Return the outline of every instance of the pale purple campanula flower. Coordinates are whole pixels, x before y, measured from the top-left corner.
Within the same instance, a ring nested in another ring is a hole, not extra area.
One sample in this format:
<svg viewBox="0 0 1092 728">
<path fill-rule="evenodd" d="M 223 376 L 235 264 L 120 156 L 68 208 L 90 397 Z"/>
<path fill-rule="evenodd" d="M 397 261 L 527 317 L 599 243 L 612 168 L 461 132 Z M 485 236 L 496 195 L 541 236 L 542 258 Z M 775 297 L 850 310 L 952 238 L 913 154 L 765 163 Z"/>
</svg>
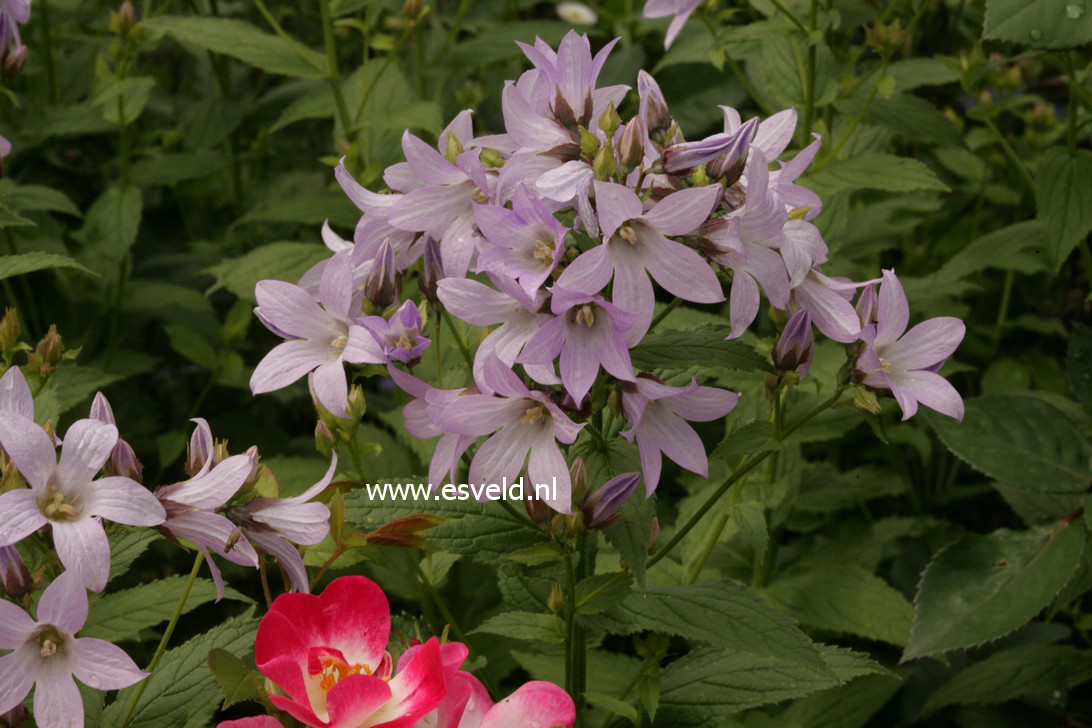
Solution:
<svg viewBox="0 0 1092 728">
<path fill-rule="evenodd" d="M 509 367 L 514 365 L 521 350 L 534 334 L 539 324 L 539 312 L 545 302 L 546 294 L 541 290 L 531 297 L 513 280 L 496 274 L 488 276 L 496 289 L 474 280 L 466 278 L 446 278 L 438 285 L 438 297 L 448 311 L 459 319 L 476 326 L 499 326 L 491 331 L 479 345 L 475 357 L 473 371 L 474 379 L 479 389 L 486 394 L 493 393 L 483 375 L 485 362 L 494 355 Z M 546 366 L 526 364 L 523 369 L 536 381 L 542 384 L 556 384 L 560 381 L 554 373 L 552 365 Z"/>
<path fill-rule="evenodd" d="M 593 57 L 588 37 L 571 30 L 562 40 L 556 52 L 547 44 L 537 37 L 533 46 L 517 41 L 517 44 L 542 76 L 545 83 L 552 93 L 551 106 L 555 119 L 563 126 L 570 127 L 578 124 L 588 128 L 606 106 L 605 100 L 614 101 L 620 87 L 596 89 L 596 81 L 608 56 L 618 39 L 611 40 Z"/>
<path fill-rule="evenodd" d="M 790 301 L 790 310 L 795 311 L 802 309 L 807 310 L 813 324 L 827 337 L 840 343 L 851 343 L 857 339 L 861 330 L 861 325 L 858 315 L 850 301 L 854 290 L 870 282 L 855 283 L 844 279 L 831 278 L 821 273 L 817 268 L 813 268 L 797 287 L 793 288 Z"/>
<path fill-rule="evenodd" d="M 388 364 L 388 371 L 396 385 L 415 398 L 402 409 L 406 431 L 415 437 L 423 439 L 439 438 L 434 449 L 429 472 L 429 483 L 440 484 L 447 478 L 454 481 L 456 469 L 463 454 L 475 440 L 476 436 L 445 432 L 439 425 L 439 418 L 445 407 L 461 394 L 478 394 L 478 390 L 473 388 L 445 389 L 434 388 L 421 380 Z"/>
<path fill-rule="evenodd" d="M 665 36 L 664 46 L 665 50 L 669 50 L 674 41 L 692 13 L 702 4 L 703 0 L 647 0 L 642 13 L 645 18 L 654 19 L 673 16 Z"/>
<path fill-rule="evenodd" d="M 877 324 L 866 326 L 861 335 L 865 345 L 858 358 L 856 366 L 862 382 L 872 388 L 890 390 L 902 410 L 904 420 L 914 415 L 920 403 L 960 421 L 964 415 L 963 400 L 953 386 L 936 372 L 954 352 L 965 335 L 965 323 L 953 317 L 938 317 L 921 322 L 908 331 L 909 307 L 903 288 L 893 270 L 884 270 L 877 301 Z"/>
<path fill-rule="evenodd" d="M 74 678 L 93 689 L 102 691 L 123 689 L 147 677 L 123 650 L 101 639 L 75 637 L 85 624 L 88 613 L 88 598 L 80 577 L 72 571 L 66 571 L 56 578 L 44 591 L 37 607 L 37 621 L 16 605 L 0 599 L 0 649 L 13 651 L 0 658 L 0 715 L 19 705 L 34 687 L 34 719 L 39 728 L 67 728 L 83 724 L 84 706 Z"/>
<path fill-rule="evenodd" d="M 579 406 L 595 381 L 601 367 L 616 378 L 627 381 L 634 381 L 631 361 L 623 334 L 632 326 L 635 316 L 595 294 L 572 292 L 555 285 L 550 307 L 555 316 L 540 326 L 524 347 L 516 361 L 527 364 L 549 365 L 558 356 L 561 379 L 567 392 Z"/>
<path fill-rule="evenodd" d="M 801 309 L 790 317 L 779 337 L 774 349 L 772 358 L 775 365 L 781 371 L 796 371 L 802 380 L 806 376 L 811 364 L 814 350 L 814 338 L 809 315 L 806 309 Z"/>
<path fill-rule="evenodd" d="M 337 459 L 336 452 L 324 477 L 302 493 L 291 498 L 276 498 L 256 497 L 240 508 L 231 510 L 228 515 L 240 526 L 239 544 L 246 540 L 274 556 L 287 572 L 293 591 L 309 593 L 307 574 L 301 555 L 295 545 L 314 545 L 320 543 L 329 532 L 330 511 L 325 503 L 310 501 L 327 488 L 336 472 Z"/>
<path fill-rule="evenodd" d="M 686 235 L 696 230 L 706 219 L 717 202 L 722 188 L 715 185 L 685 189 L 668 195 L 646 212 L 640 199 L 632 190 L 614 183 L 596 181 L 594 185 L 598 218 L 605 242 L 581 254 L 558 278 L 557 285 L 566 289 L 591 294 L 598 293 L 614 278 L 612 302 L 637 317 L 624 338 L 631 347 L 641 340 L 648 329 L 654 313 L 655 299 L 649 275 L 666 290 L 684 300 L 701 303 L 715 303 L 725 299 L 715 273 L 697 252 L 680 243 L 668 239 L 664 235 Z"/>
<path fill-rule="evenodd" d="M 0 0 L 0 55 L 7 55 L 13 43 L 18 49 L 22 44 L 19 26 L 29 21 L 31 10 L 31 0 Z"/>
<path fill-rule="evenodd" d="M 734 408 L 739 398 L 739 394 L 721 389 L 698 385 L 696 381 L 685 387 L 673 387 L 641 375 L 634 385 L 623 385 L 622 407 L 631 428 L 621 434 L 638 445 L 647 494 L 653 493 L 658 485 L 664 455 L 685 469 L 703 476 L 708 476 L 708 462 L 703 444 L 697 434 L 687 421 L 712 421 L 724 416 Z"/>
<path fill-rule="evenodd" d="M 529 390 L 515 373 L 494 355 L 485 362 L 483 373 L 485 380 L 496 395 L 468 394 L 456 397 L 444 409 L 439 418 L 439 426 L 446 432 L 476 436 L 491 435 L 478 449 L 471 463 L 469 474 L 470 483 L 501 483 L 504 477 L 510 483 L 515 481 L 526 468 L 531 490 L 539 483 L 551 484 L 556 476 L 557 495 L 546 502 L 558 512 L 569 513 L 571 508 L 571 482 L 568 468 L 557 441 L 572 445 L 584 425 L 573 423 L 544 392 Z"/>
<path fill-rule="evenodd" d="M 398 296 L 397 270 L 394 249 L 389 238 L 383 241 L 378 248 L 363 282 L 364 297 L 380 309 L 384 309 L 396 301 Z"/>
<path fill-rule="evenodd" d="M 422 321 L 419 310 L 413 301 L 407 300 L 401 306 L 388 320 L 380 316 L 369 316 L 361 319 L 360 324 L 371 334 L 382 350 L 386 361 L 395 361 L 408 364 L 418 361 L 432 341 L 421 334 Z"/>
<path fill-rule="evenodd" d="M 664 167 L 668 173 L 675 174 L 685 173 L 701 165 L 723 158 L 722 166 L 730 166 L 737 160 L 745 158 L 758 128 L 758 119 L 751 119 L 732 133 L 720 133 L 695 142 L 682 142 L 670 145 L 663 151 Z"/>
<path fill-rule="evenodd" d="M 481 269 L 495 271 L 517 280 L 529 297 L 533 296 L 548 278 L 564 253 L 566 230 L 545 205 L 521 185 L 512 197 L 512 210 L 496 205 L 475 205 L 475 220 L 484 237 L 493 245 L 479 255 L 478 264 Z"/>
<path fill-rule="evenodd" d="M 237 530 L 235 524 L 215 511 L 223 506 L 238 492 L 254 471 L 255 457 L 248 455 L 233 455 L 213 465 L 211 431 L 205 419 L 195 418 L 196 427 L 187 456 L 187 470 L 203 456 L 205 460 L 187 481 L 158 487 L 154 493 L 165 509 L 167 521 L 161 526 L 175 538 L 191 542 L 205 557 L 217 590 L 217 601 L 223 597 L 224 587 L 222 574 L 211 556 L 215 555 L 243 566 L 258 567 L 258 559 L 253 547 L 243 539 L 231 544 Z"/>
<path fill-rule="evenodd" d="M 165 512 L 152 493 L 130 478 L 122 476 L 95 477 L 104 466 L 118 440 L 117 427 L 90 419 L 78 420 L 67 430 L 58 463 L 55 446 L 47 433 L 31 421 L 17 414 L 4 413 L 0 415 L 0 444 L 30 485 L 29 489 L 16 489 L 0 495 L 0 546 L 15 544 L 45 525 L 52 526 L 54 544 L 62 565 L 80 575 L 88 589 L 101 592 L 108 578 L 110 562 L 109 544 L 100 518 L 135 526 L 157 526 L 165 520 Z"/>
<path fill-rule="evenodd" d="M 582 506 L 585 525 L 589 528 L 602 530 L 612 525 L 620 518 L 619 510 L 634 492 L 641 478 L 641 472 L 632 472 L 622 474 L 610 479 L 593 494 L 587 498 Z"/>
<path fill-rule="evenodd" d="M 354 311 L 359 309 L 354 297 L 352 269 L 346 252 L 336 254 L 324 268 L 318 298 L 298 286 L 287 282 L 271 280 L 259 281 L 255 291 L 258 303 L 255 314 L 270 329 L 288 340 L 272 349 L 256 367 L 250 381 L 252 392 L 256 394 L 268 392 L 287 386 L 314 370 L 314 388 L 321 404 L 333 414 L 344 417 L 348 392 L 343 363 L 384 363 L 385 359 L 378 345 L 366 330 L 354 322 Z"/>
</svg>

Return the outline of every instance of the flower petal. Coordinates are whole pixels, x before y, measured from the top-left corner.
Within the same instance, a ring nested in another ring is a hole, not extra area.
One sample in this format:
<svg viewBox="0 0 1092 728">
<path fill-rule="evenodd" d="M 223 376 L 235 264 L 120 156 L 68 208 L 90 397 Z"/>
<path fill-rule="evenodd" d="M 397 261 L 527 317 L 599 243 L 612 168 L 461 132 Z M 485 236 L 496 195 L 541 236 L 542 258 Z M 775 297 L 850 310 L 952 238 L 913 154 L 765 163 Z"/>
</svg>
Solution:
<svg viewBox="0 0 1092 728">
<path fill-rule="evenodd" d="M 431 637 L 414 655 L 410 662 L 389 681 L 390 696 L 389 702 L 369 719 L 369 724 L 378 728 L 407 728 L 434 709 L 444 697 L 445 683 L 443 666 L 441 661 L 439 641 Z M 335 710 L 331 705 L 331 718 Z"/>
<path fill-rule="evenodd" d="M 11 412 L 0 412 L 0 445 L 6 452 L 24 478 L 35 488 L 44 490 L 48 480 L 56 464 L 56 450 L 52 441 L 45 431 L 31 420 Z"/>
<path fill-rule="evenodd" d="M 33 711 L 36 724 L 41 728 L 64 728 L 83 725 L 84 712 L 82 700 L 77 686 L 70 672 L 58 670 L 39 671 L 36 681 L 33 703 Z"/>
<path fill-rule="evenodd" d="M 115 426 L 97 420 L 85 419 L 74 422 L 66 432 L 58 470 L 58 474 L 63 485 L 71 487 L 89 483 L 102 468 L 118 440 L 118 432 Z"/>
<path fill-rule="evenodd" d="M 26 645 L 21 649 L 0 657 L 0 714 L 3 714 L 15 707 L 22 704 L 32 688 L 36 674 L 34 661 L 35 651 L 32 645 Z"/>
<path fill-rule="evenodd" d="M 462 321 L 479 326 L 492 325 L 505 322 L 524 309 L 520 303 L 511 297 L 475 280 L 463 278 L 445 278 L 439 281 L 437 288 L 437 295 L 447 310 Z"/>
<path fill-rule="evenodd" d="M 648 240 L 642 251 L 642 259 L 653 279 L 666 290 L 684 300 L 700 303 L 716 303 L 724 300 L 724 295 L 716 275 L 706 261 L 695 251 L 683 245 L 657 235 L 658 240 Z M 645 234 L 643 242 L 652 236 Z"/>
<path fill-rule="evenodd" d="M 910 370 L 927 369 L 947 359 L 958 347 L 964 337 L 966 329 L 965 324 L 959 319 L 952 317 L 938 317 L 921 322 L 912 328 L 898 340 L 883 348 L 883 357 L 896 370 Z"/>
<path fill-rule="evenodd" d="M 909 305 L 901 283 L 895 275 L 894 270 L 883 270 L 883 281 L 879 288 L 877 330 L 876 338 L 874 343 L 876 347 L 881 348 L 896 341 L 905 332 L 909 319 Z"/>
<path fill-rule="evenodd" d="M 14 650 L 28 640 L 37 626 L 35 621 L 21 608 L 6 600 L 0 600 L 0 649 L 7 650 Z M 0 685 L 4 684 L 0 679 Z M 0 713 L 4 712 L 0 708 Z"/>
<path fill-rule="evenodd" d="M 342 333 L 331 316 L 320 307 L 317 298 L 299 286 L 284 281 L 274 280 L 264 280 L 258 282 L 255 288 L 255 296 L 259 304 L 256 311 L 262 321 L 275 328 L 275 333 L 289 337 L 317 340 L 330 340 Z M 323 265 L 323 273 L 327 266 Z"/>
<path fill-rule="evenodd" d="M 507 698 L 495 704 L 483 720 L 479 728 L 508 728 L 512 726 L 523 728 L 571 728 L 575 721 L 575 706 L 570 696 L 558 686 L 545 681 L 532 681 L 523 685 Z"/>
<path fill-rule="evenodd" d="M 683 189 L 668 195 L 661 200 L 643 217 L 663 235 L 678 236 L 689 234 L 699 227 L 708 217 L 720 199 L 722 188 L 716 184 Z"/>
<path fill-rule="evenodd" d="M 922 370 L 916 371 L 896 371 L 888 372 L 892 392 L 903 411 L 903 420 L 908 419 L 916 413 L 918 403 L 961 421 L 964 414 L 964 402 L 956 389 L 943 377 L 933 372 Z"/>
<path fill-rule="evenodd" d="M 38 623 L 50 624 L 69 635 L 74 635 L 82 629 L 86 621 L 88 613 L 88 597 L 82 580 L 76 572 L 70 570 L 64 572 L 51 582 L 42 595 L 37 610 Z"/>
<path fill-rule="evenodd" d="M 607 245 L 599 245 L 581 254 L 565 269 L 557 280 L 556 285 L 565 289 L 591 295 L 600 292 L 610 281 L 614 266 L 608 255 Z"/>
<path fill-rule="evenodd" d="M 109 577 L 110 561 L 109 543 L 101 524 L 96 518 L 84 517 L 73 521 L 53 523 L 53 535 L 54 545 L 62 564 L 79 575 L 85 587 L 92 591 L 102 591 Z"/>
<path fill-rule="evenodd" d="M 24 376 L 19 366 L 11 366 L 0 379 L 0 412 L 9 411 L 20 415 L 32 421 L 34 417 L 34 406 L 31 392 Z"/>
<path fill-rule="evenodd" d="M 551 486 L 549 497 L 544 500 L 553 509 L 561 513 L 572 513 L 571 479 L 566 462 L 554 437 L 552 430 L 546 430 L 538 436 L 532 444 L 528 461 L 527 471 L 529 482 L 528 487 L 531 493 L 537 494 L 535 486 L 539 484 L 547 484 Z M 556 491 L 552 488 L 556 478 Z"/>
<path fill-rule="evenodd" d="M 143 486 L 130 478 L 119 476 L 111 476 L 94 481 L 87 490 L 86 510 L 87 514 L 127 525 L 148 527 L 162 524 L 166 517 L 164 509 L 155 496 Z"/>
<path fill-rule="evenodd" d="M 627 221 L 640 217 L 643 211 L 643 205 L 635 193 L 627 187 L 614 183 L 596 180 L 593 184 L 595 192 L 597 216 L 601 228 L 603 240 L 608 242 L 620 226 Z"/>
<path fill-rule="evenodd" d="M 291 340 L 278 345 L 271 350 L 257 365 L 250 380 L 251 391 L 255 394 L 270 392 L 290 385 L 311 371 L 338 358 L 338 351 L 328 344 L 305 340 Z"/>
<path fill-rule="evenodd" d="M 342 418 L 346 416 L 348 389 L 344 367 L 340 360 L 335 360 L 324 364 L 315 369 L 310 381 L 316 397 L 321 405 L 334 416 Z"/>
<path fill-rule="evenodd" d="M 81 682 L 97 690 L 119 690 L 146 678 L 148 674 L 140 670 L 131 658 L 120 648 L 104 640 L 92 638 L 81 638 L 74 641 L 74 660 L 71 667 L 74 675 Z"/>
<path fill-rule="evenodd" d="M 0 494 L 0 546 L 7 546 L 17 543 L 48 523 L 37 503 L 36 496 L 31 489 L 21 488 Z"/>
<path fill-rule="evenodd" d="M 469 470 L 469 479 L 471 484 L 480 485 L 511 483 L 516 481 L 523 469 L 529 450 L 542 430 L 539 426 L 516 423 L 505 427 L 484 442 L 475 454 Z"/>
</svg>

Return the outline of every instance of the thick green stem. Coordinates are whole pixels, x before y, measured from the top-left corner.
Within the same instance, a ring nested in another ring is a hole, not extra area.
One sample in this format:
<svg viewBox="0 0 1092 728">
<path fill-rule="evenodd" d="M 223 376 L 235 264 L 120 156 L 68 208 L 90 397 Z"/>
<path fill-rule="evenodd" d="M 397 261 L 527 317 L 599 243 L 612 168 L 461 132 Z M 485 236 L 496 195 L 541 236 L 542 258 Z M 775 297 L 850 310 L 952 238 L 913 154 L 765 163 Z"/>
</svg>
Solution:
<svg viewBox="0 0 1092 728">
<path fill-rule="evenodd" d="M 473 359 L 460 333 L 454 323 L 450 319 L 447 321 L 449 330 L 451 330 L 458 349 L 459 349 L 471 373 L 473 370 Z M 441 315 L 445 317 L 449 317 L 446 309 Z"/>
<path fill-rule="evenodd" d="M 121 727 L 126 728 L 132 719 L 138 703 L 148 683 L 155 671 L 163 655 L 184 608 L 189 595 L 196 580 L 203 560 L 203 554 L 197 552 L 192 569 L 173 614 L 152 658 L 146 671 L 150 675 L 138 685 L 128 705 Z"/>
<path fill-rule="evenodd" d="M 654 317 L 649 326 L 648 331 L 650 332 L 681 304 L 682 299 L 676 297 L 668 304 Z"/>
</svg>

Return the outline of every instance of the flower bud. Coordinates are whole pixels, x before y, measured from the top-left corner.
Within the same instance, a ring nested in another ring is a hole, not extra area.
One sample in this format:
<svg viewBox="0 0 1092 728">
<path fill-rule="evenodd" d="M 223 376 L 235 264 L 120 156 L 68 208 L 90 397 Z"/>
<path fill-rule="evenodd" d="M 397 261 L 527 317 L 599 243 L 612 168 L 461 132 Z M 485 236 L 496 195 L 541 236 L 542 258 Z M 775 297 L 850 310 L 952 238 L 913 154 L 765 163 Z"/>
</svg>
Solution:
<svg viewBox="0 0 1092 728">
<path fill-rule="evenodd" d="M 6 712 L 0 715 L 0 728 L 17 728 L 25 723 L 29 721 L 29 715 L 27 710 L 24 705 L 20 703 Z"/>
<path fill-rule="evenodd" d="M 11 351 L 15 347 L 19 340 L 21 334 L 21 330 L 16 309 L 11 307 L 5 309 L 4 317 L 0 320 L 0 351 L 6 353 Z"/>
<path fill-rule="evenodd" d="M 116 424 L 112 409 L 108 401 L 101 391 L 96 393 L 91 406 L 88 418 L 108 424 Z"/>
<path fill-rule="evenodd" d="M 532 496 L 524 500 L 525 508 L 530 519 L 544 530 L 549 530 L 551 520 L 552 520 L 554 513 L 545 502 Z"/>
<path fill-rule="evenodd" d="M 582 156 L 586 158 L 594 158 L 600 147 L 600 142 L 597 136 L 582 126 L 579 130 L 580 138 L 579 148 Z"/>
<path fill-rule="evenodd" d="M 0 546 L 0 589 L 13 599 L 17 600 L 29 593 L 32 587 L 32 578 L 19 553 L 14 546 Z"/>
<path fill-rule="evenodd" d="M 706 171 L 710 178 L 717 180 L 723 180 L 724 184 L 729 186 L 735 184 L 741 177 L 745 167 L 746 160 L 746 156 L 738 156 L 733 159 L 730 154 L 724 154 L 709 162 L 706 166 Z"/>
<path fill-rule="evenodd" d="M 423 256 L 423 265 L 422 272 L 418 279 L 418 287 L 422 295 L 429 301 L 434 303 L 438 302 L 437 290 L 438 282 L 444 278 L 444 273 L 439 243 L 431 237 L 426 240 Z"/>
<path fill-rule="evenodd" d="M 709 184 L 710 180 L 709 176 L 706 171 L 705 165 L 698 165 L 693 171 L 690 176 L 694 186 L 699 187 Z"/>
<path fill-rule="evenodd" d="M 870 325 L 876 322 L 876 317 L 878 309 L 876 290 L 874 285 L 869 285 L 864 288 L 861 294 L 856 305 L 856 311 L 862 328 Z"/>
<path fill-rule="evenodd" d="M 410 20 L 414 20 L 418 18 L 423 9 L 423 3 L 419 0 L 405 0 L 402 7 L 402 13 L 404 17 Z"/>
<path fill-rule="evenodd" d="M 596 179 L 603 181 L 610 180 L 617 171 L 617 166 L 612 151 L 609 147 L 603 146 L 598 150 L 593 161 L 593 169 Z"/>
<path fill-rule="evenodd" d="M 362 419 L 367 409 L 365 395 L 360 385 L 355 385 L 349 389 L 347 403 L 347 413 L 350 420 L 356 422 Z"/>
<path fill-rule="evenodd" d="M 249 459 L 251 468 L 249 473 L 243 484 L 244 488 L 255 484 L 259 478 L 261 466 L 260 465 L 260 455 L 257 446 L 250 446 L 244 454 Z"/>
<path fill-rule="evenodd" d="M 192 434 L 188 444 L 184 469 L 188 476 L 193 477 L 199 473 L 210 459 L 214 446 L 211 430 L 205 420 L 198 418 L 196 428 Z"/>
<path fill-rule="evenodd" d="M 444 157 L 454 165 L 458 157 L 465 149 L 454 133 L 449 132 L 446 139 L 444 153 Z"/>
<path fill-rule="evenodd" d="M 641 472 L 630 472 L 615 477 L 607 481 L 594 495 L 585 499 L 582 508 L 585 523 L 588 528 L 604 530 L 615 523 L 620 517 L 619 510 L 636 489 L 641 477 Z"/>
<path fill-rule="evenodd" d="M 613 102 L 608 102 L 607 108 L 601 116 L 599 120 L 599 128 L 606 134 L 608 139 L 612 139 L 615 132 L 621 126 L 621 120 L 614 106 Z"/>
<path fill-rule="evenodd" d="M 136 15 L 135 10 L 130 0 L 123 0 L 116 11 L 113 12 L 109 26 L 110 31 L 117 34 L 125 34 L 135 25 L 136 19 Z"/>
<path fill-rule="evenodd" d="M 873 392 L 862 386 L 855 386 L 853 393 L 853 400 L 855 407 L 867 412 L 874 414 L 879 414 L 882 410 L 877 395 Z"/>
<path fill-rule="evenodd" d="M 335 446 L 334 436 L 329 428 L 322 420 L 317 420 L 314 434 L 316 450 L 325 458 L 329 458 Z"/>
<path fill-rule="evenodd" d="M 644 126 L 639 117 L 635 117 L 626 125 L 621 137 L 619 147 L 619 155 L 623 173 L 627 174 L 640 165 L 644 157 L 644 148 L 646 137 Z"/>
<path fill-rule="evenodd" d="M 660 524 L 657 516 L 653 516 L 652 523 L 651 522 L 649 545 L 647 552 L 651 555 L 656 551 L 657 544 L 660 534 Z"/>
<path fill-rule="evenodd" d="M 496 150 L 489 148 L 482 148 L 479 157 L 479 159 L 483 165 L 488 168 L 499 168 L 503 166 L 505 161 L 502 155 Z"/>
<path fill-rule="evenodd" d="M 806 309 L 800 309 L 790 317 L 774 348 L 773 355 L 773 362 L 777 369 L 783 372 L 798 372 L 801 377 L 805 376 L 810 367 L 814 346 L 814 337 L 810 321 L 810 317 Z"/>
<path fill-rule="evenodd" d="M 136 481 L 142 483 L 143 467 L 130 444 L 125 440 L 120 438 L 111 453 L 111 457 L 107 464 L 108 471 L 114 475 L 126 477 Z"/>
<path fill-rule="evenodd" d="M 27 46 L 21 45 L 4 55 L 3 62 L 3 72 L 6 77 L 13 77 L 19 74 L 25 66 L 28 50 Z"/>
<path fill-rule="evenodd" d="M 43 337 L 36 347 L 36 352 L 41 358 L 45 364 L 52 368 L 59 364 L 65 351 L 62 338 L 57 331 L 56 324 L 51 324 L 46 336 Z"/>
<path fill-rule="evenodd" d="M 379 309 L 384 309 L 394 302 L 398 294 L 396 278 L 397 274 L 394 249 L 388 237 L 380 244 L 373 261 L 373 265 L 366 277 L 364 283 L 364 293 L 369 302 Z M 454 135 L 449 135 L 449 140 L 454 138 Z"/>
<path fill-rule="evenodd" d="M 716 134 L 696 142 L 683 142 L 671 145 L 666 148 L 663 157 L 665 170 L 671 174 L 684 173 L 700 165 L 719 159 L 719 164 L 727 170 L 737 159 L 745 158 L 758 129 L 758 119 L 753 117 L 733 132 Z"/>
<path fill-rule="evenodd" d="M 559 86 L 557 86 L 553 103 L 552 108 L 555 119 L 560 125 L 568 129 L 573 130 L 580 126 L 580 120 L 577 119 L 575 110 L 571 106 L 564 96 Z"/>
<path fill-rule="evenodd" d="M 549 593 L 547 600 L 547 606 L 550 612 L 554 614 L 558 614 L 563 610 L 565 601 L 564 594 L 559 583 L 554 582 Z"/>
<path fill-rule="evenodd" d="M 572 501 L 577 502 L 584 500 L 588 489 L 587 482 L 587 470 L 585 461 L 582 457 L 576 456 L 570 466 L 569 471 L 571 485 Z"/>
</svg>

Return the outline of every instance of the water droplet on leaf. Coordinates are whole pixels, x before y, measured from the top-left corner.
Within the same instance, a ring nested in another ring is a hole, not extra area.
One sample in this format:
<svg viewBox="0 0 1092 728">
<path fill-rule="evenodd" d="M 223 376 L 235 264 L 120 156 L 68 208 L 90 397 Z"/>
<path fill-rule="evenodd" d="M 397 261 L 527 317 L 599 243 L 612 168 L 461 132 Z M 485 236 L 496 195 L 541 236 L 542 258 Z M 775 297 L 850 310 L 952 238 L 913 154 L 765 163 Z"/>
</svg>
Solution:
<svg viewBox="0 0 1092 728">
<path fill-rule="evenodd" d="M 1078 4 L 1070 3 L 1065 6 L 1065 13 L 1066 17 L 1072 20 L 1077 20 L 1083 17 L 1085 10 L 1083 6 Z"/>
<path fill-rule="evenodd" d="M 1028 32 L 1031 39 L 1036 41 L 1042 39 L 1042 31 L 1038 29 L 1032 29 Z"/>
</svg>

